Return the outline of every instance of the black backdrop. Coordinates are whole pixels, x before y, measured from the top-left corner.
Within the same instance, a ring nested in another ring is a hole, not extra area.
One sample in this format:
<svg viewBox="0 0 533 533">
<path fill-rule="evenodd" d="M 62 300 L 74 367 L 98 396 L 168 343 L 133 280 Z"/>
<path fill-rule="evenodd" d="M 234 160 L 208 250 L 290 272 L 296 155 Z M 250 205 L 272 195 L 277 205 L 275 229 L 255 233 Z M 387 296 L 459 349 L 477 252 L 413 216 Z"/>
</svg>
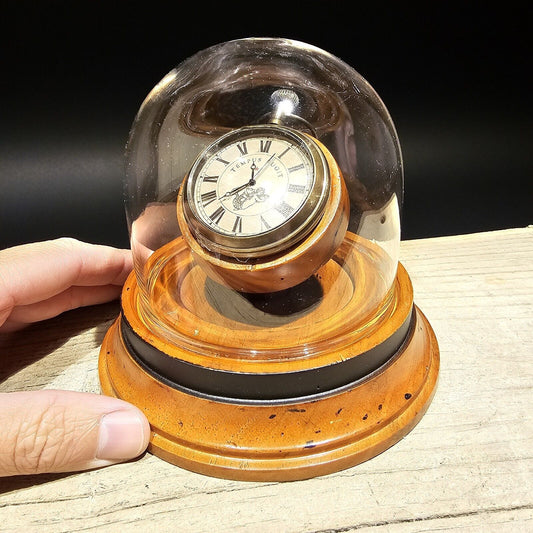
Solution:
<svg viewBox="0 0 533 533">
<path fill-rule="evenodd" d="M 407 239 L 523 226 L 532 223 L 532 184 L 531 87 L 528 76 L 531 69 L 530 27 L 526 3 L 480 3 L 417 2 L 411 7 L 402 2 L 370 3 L 328 1 L 270 2 L 144 2 L 31 2 L 1 1 L 0 178 L 0 247 L 67 235 L 92 242 L 128 246 L 127 230 L 122 202 L 122 156 L 130 125 L 144 97 L 170 69 L 198 50 L 228 39 L 253 36 L 288 37 L 319 46 L 349 63 L 370 82 L 387 105 L 399 134 L 404 158 L 405 180 L 402 238 Z"/>
</svg>

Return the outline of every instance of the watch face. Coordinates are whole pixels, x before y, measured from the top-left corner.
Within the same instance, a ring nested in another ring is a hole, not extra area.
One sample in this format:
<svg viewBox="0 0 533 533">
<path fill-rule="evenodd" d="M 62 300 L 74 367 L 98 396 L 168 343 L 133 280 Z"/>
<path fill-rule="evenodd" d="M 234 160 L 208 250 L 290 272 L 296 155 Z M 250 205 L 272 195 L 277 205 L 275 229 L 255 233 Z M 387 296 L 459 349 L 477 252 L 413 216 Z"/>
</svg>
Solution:
<svg viewBox="0 0 533 533">
<path fill-rule="evenodd" d="M 218 139 L 201 154 L 190 171 L 185 189 L 184 210 L 188 222 L 202 244 L 212 251 L 235 257 L 258 257 L 279 252 L 292 246 L 306 236 L 315 227 L 324 209 L 329 189 L 329 176 L 327 164 L 321 150 L 311 137 L 291 129 L 275 125 L 245 126 Z"/>
</svg>

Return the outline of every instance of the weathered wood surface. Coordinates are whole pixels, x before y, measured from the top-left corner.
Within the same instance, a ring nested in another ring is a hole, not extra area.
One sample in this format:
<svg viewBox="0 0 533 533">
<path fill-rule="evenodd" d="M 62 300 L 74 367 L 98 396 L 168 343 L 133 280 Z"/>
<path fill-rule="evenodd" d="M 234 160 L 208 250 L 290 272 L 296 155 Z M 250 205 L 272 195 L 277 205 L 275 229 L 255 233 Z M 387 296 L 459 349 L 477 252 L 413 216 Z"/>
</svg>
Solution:
<svg viewBox="0 0 533 533">
<path fill-rule="evenodd" d="M 124 531 L 243 532 L 349 532 L 357 530 L 394 533 L 424 531 L 533 531 L 533 227 L 487 233 L 402 242 L 401 260 L 412 278 L 416 303 L 428 317 L 440 342 L 441 374 L 435 398 L 424 418 L 408 436 L 380 456 L 346 471 L 306 481 L 287 483 L 257 483 L 220 480 L 184 471 L 148 454 L 133 462 L 86 473 L 0 478 L 0 530 L 4 532 Z M 2 359 L 0 391 L 60 388 L 98 392 L 97 360 L 102 337 L 119 311 L 116 303 L 72 312 L 0 341 Z"/>
</svg>

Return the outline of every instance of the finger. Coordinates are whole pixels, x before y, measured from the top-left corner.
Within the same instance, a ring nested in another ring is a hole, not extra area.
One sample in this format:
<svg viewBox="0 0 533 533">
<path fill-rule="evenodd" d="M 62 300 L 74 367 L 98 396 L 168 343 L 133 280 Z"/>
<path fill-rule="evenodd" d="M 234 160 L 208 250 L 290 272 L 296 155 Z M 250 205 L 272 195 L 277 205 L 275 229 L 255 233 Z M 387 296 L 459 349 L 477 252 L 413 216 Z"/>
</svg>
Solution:
<svg viewBox="0 0 533 533">
<path fill-rule="evenodd" d="M 131 252 L 127 250 L 122 250 L 107 246 L 84 243 L 70 238 L 62 238 L 57 240 L 35 243 L 11 248 L 0 251 L 0 297 L 4 303 L 4 307 L 30 304 L 47 299 L 66 290 L 72 286 L 122 285 L 132 268 Z"/>
<path fill-rule="evenodd" d="M 116 297 L 116 291 L 107 288 L 97 291 L 93 300 L 78 289 L 69 292 L 70 286 L 106 287 L 110 285 L 122 286 L 132 267 L 132 258 L 129 250 L 122 250 L 106 246 L 89 244 L 71 239 L 57 239 L 57 240 L 20 246 L 0 251 L 0 326 L 3 332 L 18 329 L 28 323 L 55 316 L 64 310 L 75 308 L 75 302 L 85 302 L 77 305 L 88 305 L 110 300 Z M 14 317 L 13 313 L 17 307 L 37 304 L 44 301 L 54 304 L 53 297 L 57 297 L 57 305 L 60 310 L 52 312 L 46 306 L 36 305 L 30 319 L 23 316 L 28 307 Z M 40 316 L 37 312 L 38 308 L 44 312 Z M 108 294 L 108 299 L 103 299 L 103 294 Z"/>
<path fill-rule="evenodd" d="M 3 324 L 0 316 L 0 331 L 4 333 L 16 331 L 32 323 L 55 317 L 64 312 L 80 307 L 100 304 L 110 301 L 119 297 L 121 292 L 121 287 L 116 285 L 109 285 L 100 287 L 71 287 L 65 291 L 46 300 L 32 304 L 20 306 L 13 309 Z"/>
<path fill-rule="evenodd" d="M 135 458 L 147 448 L 150 432 L 148 421 L 139 409 L 119 399 L 79 392 L 44 390 L 46 391 L 5 393 L 0 394 L 0 421 L 3 429 L 0 435 L 0 476 L 87 470 Z"/>
</svg>

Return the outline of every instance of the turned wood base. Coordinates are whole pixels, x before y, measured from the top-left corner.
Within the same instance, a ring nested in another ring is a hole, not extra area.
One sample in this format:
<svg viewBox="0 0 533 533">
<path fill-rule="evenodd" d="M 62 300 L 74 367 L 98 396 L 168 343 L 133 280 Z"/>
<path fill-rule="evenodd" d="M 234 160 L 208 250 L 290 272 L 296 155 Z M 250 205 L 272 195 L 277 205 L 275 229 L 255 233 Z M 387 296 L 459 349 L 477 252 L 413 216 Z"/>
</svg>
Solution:
<svg viewBox="0 0 533 533">
<path fill-rule="evenodd" d="M 204 398 L 178 390 L 160 381 L 140 367 L 125 348 L 120 333 L 120 318 L 116 321 L 106 336 L 100 360 L 100 378 L 103 392 L 126 400 L 139 406 L 149 418 L 153 430 L 148 451 L 169 462 L 198 473 L 237 480 L 278 481 L 298 480 L 327 474 L 350 467 L 374 457 L 396 443 L 410 431 L 423 416 L 433 397 L 439 369 L 438 347 L 433 331 L 423 314 L 415 307 L 414 326 L 411 338 L 387 366 L 361 382 L 325 397 L 298 401 L 249 404 L 227 403 Z"/>
<path fill-rule="evenodd" d="M 194 352 L 188 345 L 179 346 L 149 329 L 136 314 L 138 291 L 134 275 L 125 284 L 122 303 L 123 312 L 107 333 L 100 354 L 99 369 L 102 392 L 130 402 L 142 409 L 150 421 L 152 432 L 149 451 L 169 462 L 202 474 L 238 480 L 297 480 L 330 473 L 353 466 L 380 453 L 397 442 L 413 428 L 427 409 L 433 396 L 439 371 L 439 348 L 431 326 L 412 300 L 412 288 L 406 271 L 399 265 L 397 277 L 385 311 L 380 311 L 379 317 L 368 315 L 364 323 L 353 323 L 352 328 L 361 330 L 364 334 L 352 337 L 344 332 L 341 317 L 335 318 L 343 343 L 327 342 L 328 337 L 315 344 L 316 351 L 308 355 L 282 347 L 262 357 L 245 357 L 230 344 L 239 341 L 243 331 L 229 332 L 226 357 L 222 346 L 211 354 Z M 318 305 L 305 317 L 312 325 L 313 313 L 323 313 Z M 224 328 L 213 327 L 213 342 Z M 354 311 L 346 304 L 347 321 Z"/>
</svg>

